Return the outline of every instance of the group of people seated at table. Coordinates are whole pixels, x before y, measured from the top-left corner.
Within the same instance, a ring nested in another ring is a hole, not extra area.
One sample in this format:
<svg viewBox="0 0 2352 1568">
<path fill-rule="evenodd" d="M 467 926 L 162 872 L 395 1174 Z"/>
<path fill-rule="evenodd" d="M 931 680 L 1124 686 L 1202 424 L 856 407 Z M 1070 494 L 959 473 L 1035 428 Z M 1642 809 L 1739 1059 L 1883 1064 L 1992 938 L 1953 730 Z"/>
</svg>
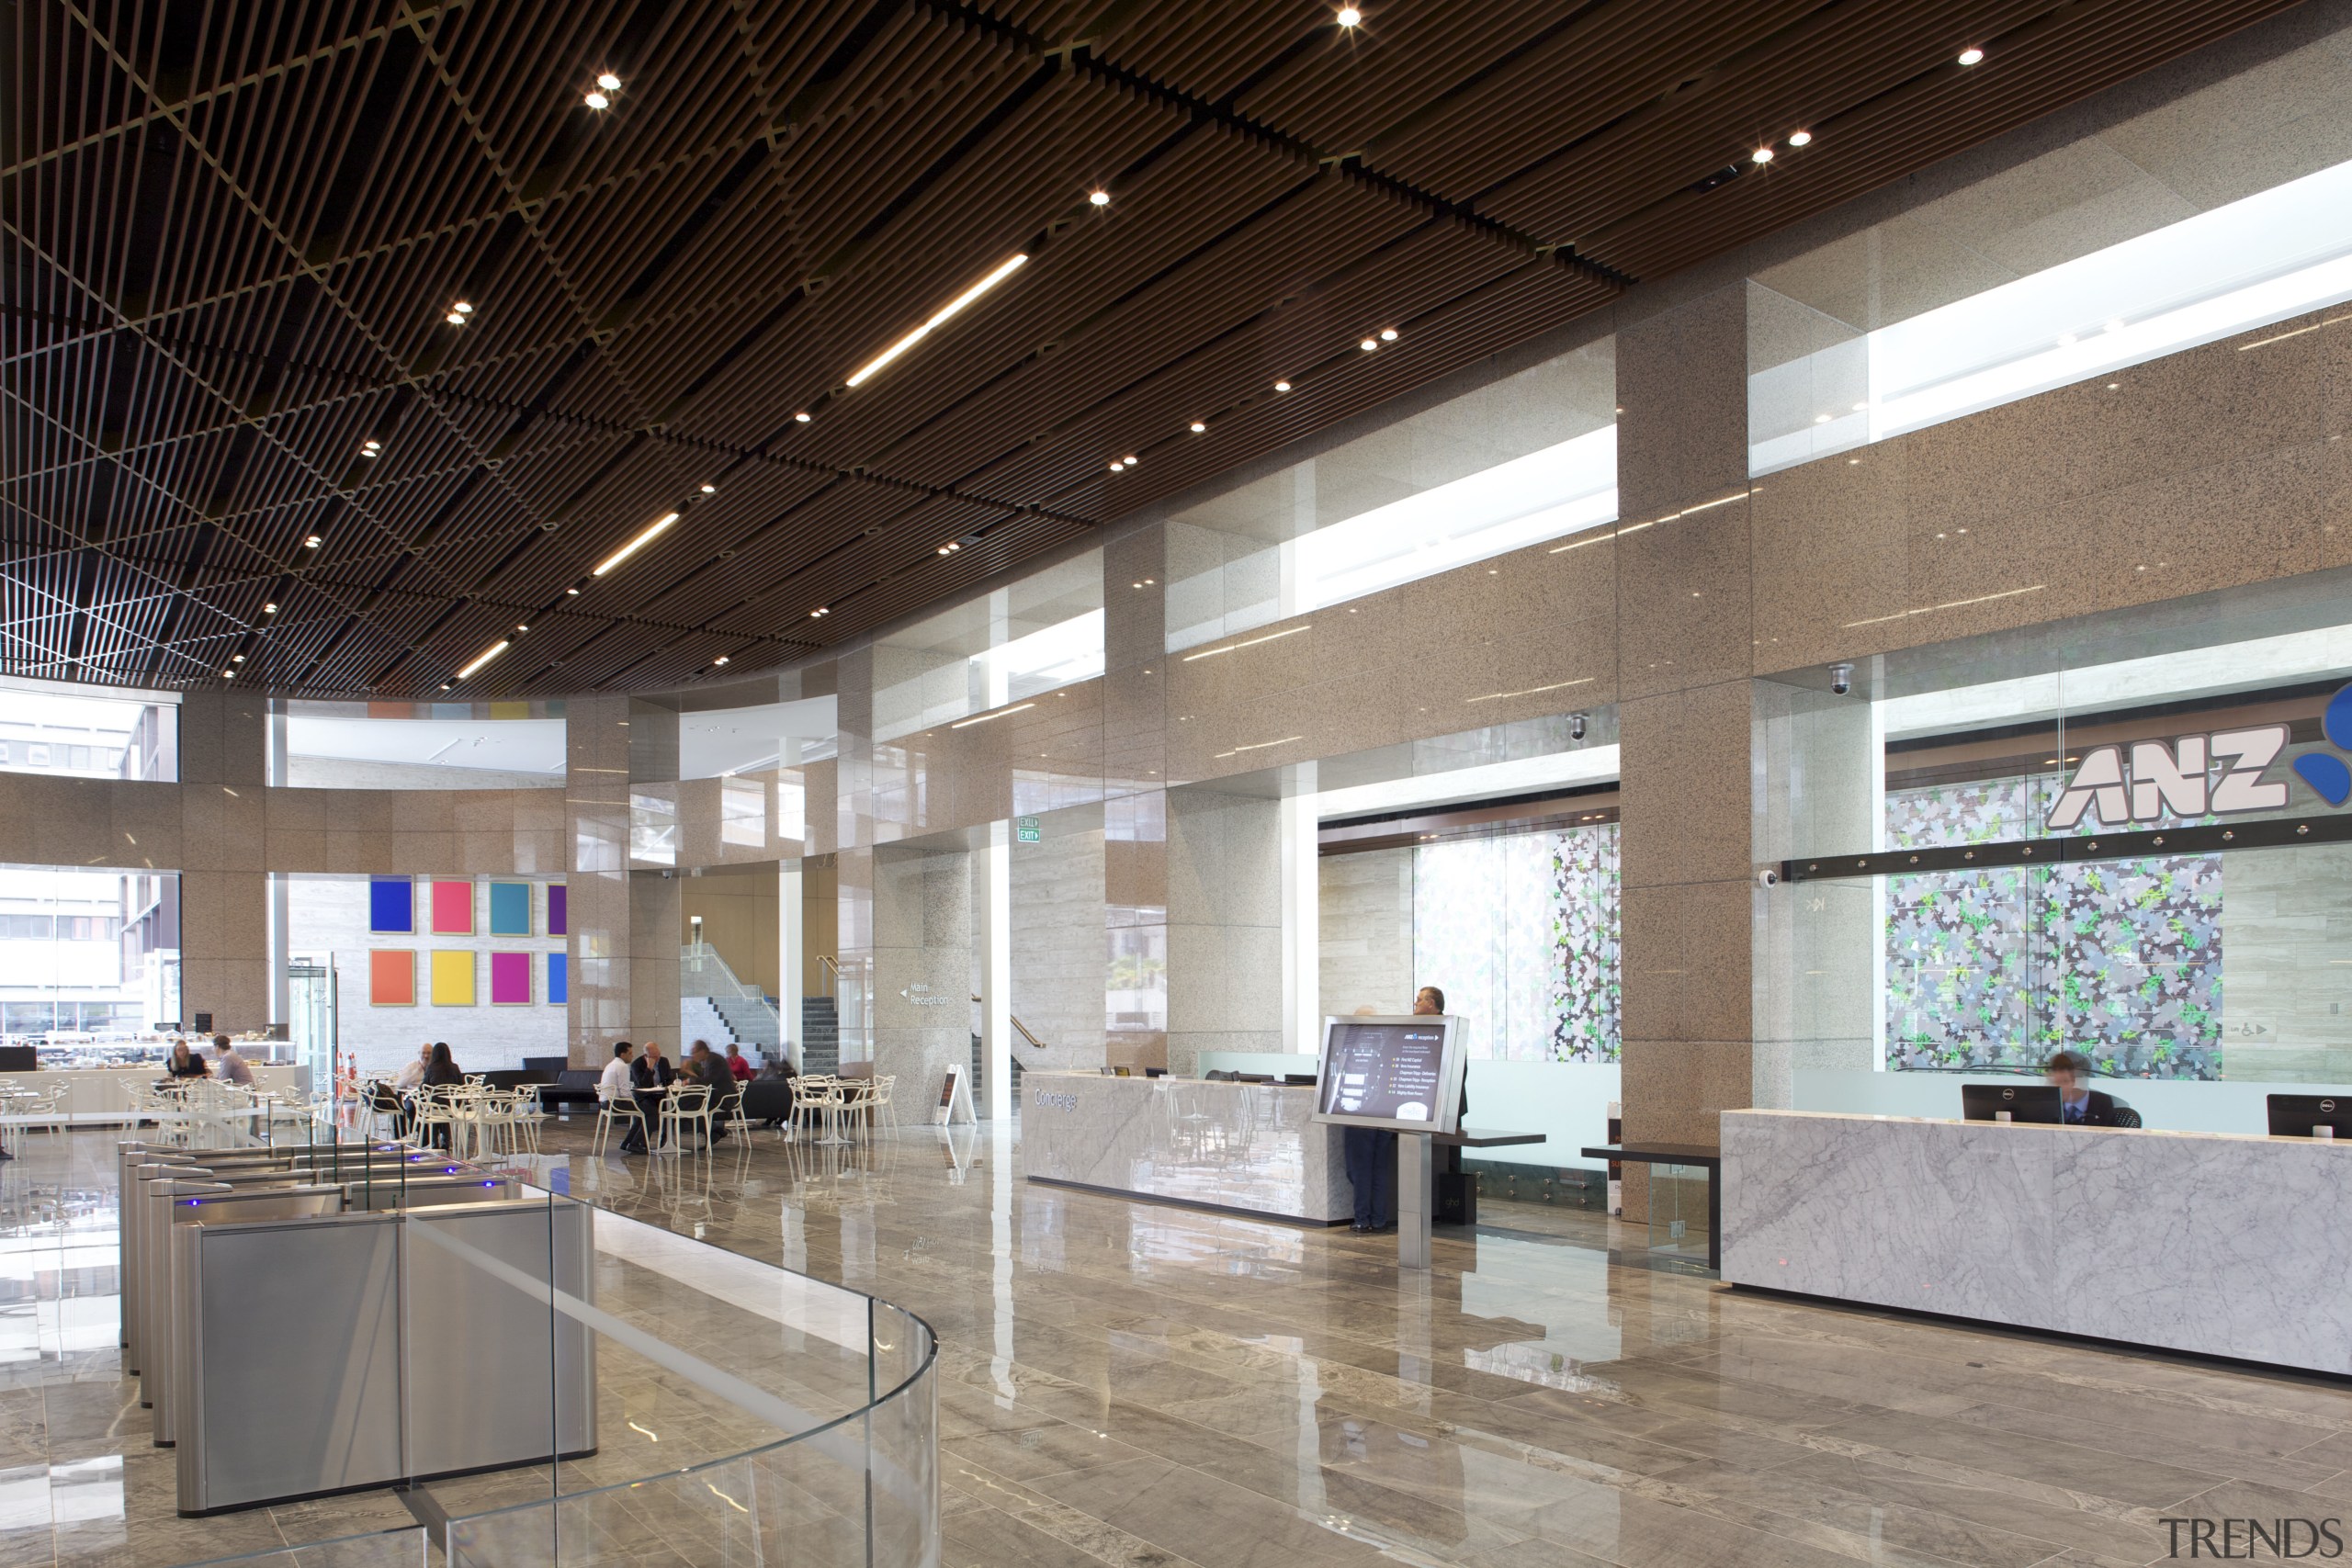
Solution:
<svg viewBox="0 0 2352 1568">
<path fill-rule="evenodd" d="M 175 1080 L 214 1077 L 213 1067 L 217 1065 L 219 1077 L 225 1081 L 247 1087 L 254 1083 L 252 1067 L 226 1034 L 215 1034 L 211 1040 L 216 1060 L 211 1065 L 198 1053 L 192 1051 L 185 1038 L 175 1037 L 166 1066 L 167 1076 Z"/>
<path fill-rule="evenodd" d="M 756 1076 L 755 1070 L 733 1043 L 720 1055 L 707 1042 L 698 1040 L 693 1044 L 683 1070 L 665 1057 L 658 1042 L 647 1041 L 640 1053 L 632 1042 L 617 1042 L 597 1086 L 599 1100 L 608 1103 L 627 1098 L 634 1100 L 639 1113 L 619 1147 L 622 1154 L 647 1153 L 646 1131 L 660 1126 L 660 1108 L 674 1085 L 682 1082 L 709 1089 L 710 1142 L 714 1144 L 727 1137 L 727 1128 L 720 1116 L 722 1100 L 741 1092 L 738 1085 Z"/>
</svg>

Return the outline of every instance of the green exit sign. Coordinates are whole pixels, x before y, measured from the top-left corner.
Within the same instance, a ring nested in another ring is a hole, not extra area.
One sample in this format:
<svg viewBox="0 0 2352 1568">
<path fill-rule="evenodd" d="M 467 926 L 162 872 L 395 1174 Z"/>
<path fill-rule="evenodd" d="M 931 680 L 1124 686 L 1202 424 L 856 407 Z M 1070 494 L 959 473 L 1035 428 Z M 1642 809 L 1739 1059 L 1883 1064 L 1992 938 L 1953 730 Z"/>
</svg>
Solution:
<svg viewBox="0 0 2352 1568">
<path fill-rule="evenodd" d="M 1035 817 L 1024 816 L 1016 818 L 1016 828 L 1017 842 L 1033 843 L 1040 841 L 1042 835 L 1040 819 Z"/>
</svg>

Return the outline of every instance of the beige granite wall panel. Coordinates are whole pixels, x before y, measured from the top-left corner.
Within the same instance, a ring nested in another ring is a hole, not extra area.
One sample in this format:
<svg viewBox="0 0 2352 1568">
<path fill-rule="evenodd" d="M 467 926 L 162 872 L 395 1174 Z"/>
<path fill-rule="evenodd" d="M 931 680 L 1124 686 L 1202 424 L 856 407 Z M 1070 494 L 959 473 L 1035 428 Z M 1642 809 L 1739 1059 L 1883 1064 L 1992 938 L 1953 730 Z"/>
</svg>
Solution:
<svg viewBox="0 0 2352 1568">
<path fill-rule="evenodd" d="M 1386 1012 L 1408 1010 L 1413 966 L 1413 849 L 1397 848 L 1320 857 L 1318 867 L 1320 1012 L 1326 1015 L 1351 1013 L 1366 1004 Z"/>
<path fill-rule="evenodd" d="M 2352 563 L 2352 341 L 2336 330 L 2301 331 L 2330 319 L 2322 311 L 1765 477 L 1757 489 L 1757 671 L 1766 672 L 2070 618 Z"/>
<path fill-rule="evenodd" d="M 876 1075 L 896 1075 L 900 1094 L 915 1103 L 933 1103 L 950 1061 L 971 1063 L 972 857 L 967 850 L 884 846 L 873 851 L 872 890 L 873 1058 Z"/>
<path fill-rule="evenodd" d="M 215 1031 L 234 1033 L 264 1028 L 270 1021 L 268 876 L 259 870 L 185 870 L 180 876 L 183 1012 L 190 1021 L 198 1011 L 213 1014 Z"/>
<path fill-rule="evenodd" d="M 1011 1011 L 1046 1044 L 1041 1052 L 1016 1039 L 1014 1049 L 1024 1067 L 1089 1070 L 1105 1065 L 1106 987 L 1108 984 L 1105 834 L 1101 807 L 1067 809 L 1041 818 L 1039 841 L 1009 844 L 1010 910 L 1014 939 L 1011 948 Z"/>
<path fill-rule="evenodd" d="M 1168 1067 L 1181 1077 L 1193 1072 L 1202 1050 L 1276 1051 L 1283 1049 L 1279 801 L 1195 787 L 1167 792 L 1166 859 L 1168 907 Z"/>
<path fill-rule="evenodd" d="M 1753 752 L 1754 545 L 1746 491 L 1747 286 L 1736 278 L 1619 325 L 1621 529 L 1617 539 L 1623 1043 L 1621 1066 L 1626 1135 L 1714 1143 L 1718 1111 L 1754 1103 Z M 1628 1191 L 1629 1213 L 1645 1200 L 1637 1182 Z"/>
<path fill-rule="evenodd" d="M 628 863 L 628 703 L 624 697 L 575 697 L 567 702 L 568 763 L 566 790 L 570 990 L 568 1015 L 571 1062 L 577 1066 L 597 1066 L 610 1055 L 614 1042 L 631 1036 L 631 906 Z"/>
<path fill-rule="evenodd" d="M 1620 512 L 1629 521 L 1745 487 L 1747 482 L 1747 289 L 1745 278 L 1734 275 L 1704 292 L 1651 310 L 1649 300 L 1634 300 L 1620 311 L 1616 347 Z M 1668 298 L 1707 279 L 1708 269 L 1697 269 L 1659 293 Z"/>
</svg>

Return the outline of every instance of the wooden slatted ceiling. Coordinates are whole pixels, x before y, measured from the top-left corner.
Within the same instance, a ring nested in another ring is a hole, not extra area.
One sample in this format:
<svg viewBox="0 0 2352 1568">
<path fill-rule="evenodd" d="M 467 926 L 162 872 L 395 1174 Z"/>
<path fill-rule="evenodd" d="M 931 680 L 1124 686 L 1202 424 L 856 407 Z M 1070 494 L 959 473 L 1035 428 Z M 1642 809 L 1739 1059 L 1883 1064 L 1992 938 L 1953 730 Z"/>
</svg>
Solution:
<svg viewBox="0 0 2352 1568">
<path fill-rule="evenodd" d="M 429 695 L 517 622 L 532 629 L 463 690 L 468 697 L 658 685 L 775 664 L 935 603 L 1097 526 L 1601 306 L 1629 281 L 1663 275 L 1844 200 L 2284 8 L 2278 0 L 1544 0 L 1371 5 L 1352 32 L 1319 0 L 1197 0 L 1177 6 L 1058 0 L 313 0 L 25 1 L 17 6 L 1 184 L 0 671 L 145 683 L 238 680 L 310 694 Z M 1016 250 L 1033 258 L 1011 282 L 863 389 L 847 373 Z M 1799 124 L 1819 139 L 1762 176 L 1710 178 Z M 671 509 L 683 521 L 605 581 L 589 568 Z M 602 115 L 580 101 L 604 70 L 626 84 Z M 1376 355 L 1353 344 L 1383 325 L 1404 335 Z M 1993 58 L 1966 72 L 1951 57 L 1972 41 Z"/>
</svg>

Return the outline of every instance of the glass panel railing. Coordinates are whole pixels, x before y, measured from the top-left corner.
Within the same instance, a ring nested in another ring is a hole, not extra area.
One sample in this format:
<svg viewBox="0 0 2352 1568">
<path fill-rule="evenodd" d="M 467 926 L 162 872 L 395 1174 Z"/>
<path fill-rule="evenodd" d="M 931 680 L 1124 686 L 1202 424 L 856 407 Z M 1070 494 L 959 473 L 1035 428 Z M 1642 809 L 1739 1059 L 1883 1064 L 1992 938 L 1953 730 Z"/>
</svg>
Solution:
<svg viewBox="0 0 2352 1568">
<path fill-rule="evenodd" d="M 146 1328 L 130 1352 L 175 1393 L 157 1418 L 177 1439 L 181 1510 L 204 1514 L 397 1487 L 414 1512 L 447 1519 L 435 1536 L 450 1566 L 789 1561 L 817 1568 L 937 1563 L 940 1548 L 934 1336 L 922 1321 L 889 1304 L 610 1212 L 563 1190 L 572 1176 L 564 1157 L 497 1152 L 480 1164 L 411 1144 L 174 1151 L 124 1170 L 144 1265 L 131 1279 Z M 249 1560 L 356 1568 L 422 1561 L 414 1531 L 366 1545 L 333 1539 Z"/>
</svg>

